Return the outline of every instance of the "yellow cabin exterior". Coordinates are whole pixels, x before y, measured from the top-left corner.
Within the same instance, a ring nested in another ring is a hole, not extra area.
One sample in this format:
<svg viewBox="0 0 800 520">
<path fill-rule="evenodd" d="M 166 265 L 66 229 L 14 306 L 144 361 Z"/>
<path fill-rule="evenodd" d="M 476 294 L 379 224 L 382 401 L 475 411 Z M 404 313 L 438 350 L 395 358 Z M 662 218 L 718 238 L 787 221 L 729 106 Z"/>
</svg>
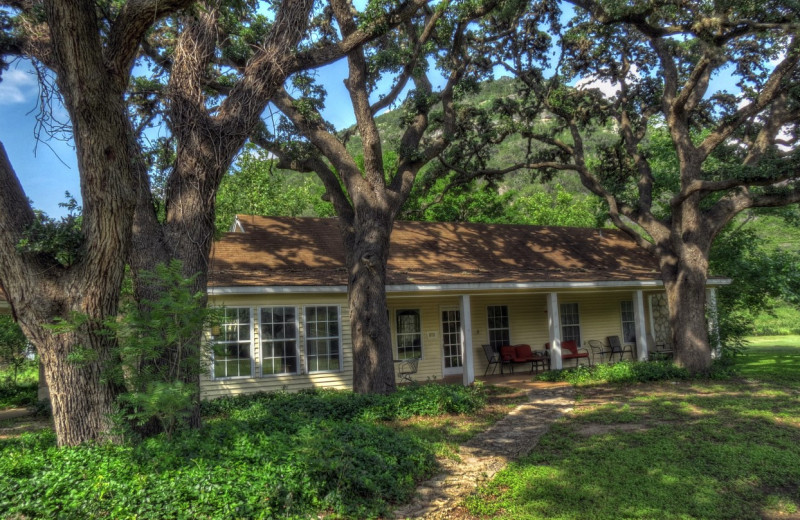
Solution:
<svg viewBox="0 0 800 520">
<path fill-rule="evenodd" d="M 665 297 L 656 260 L 620 231 L 592 229 L 450 223 L 396 222 L 392 235 L 386 289 L 394 359 L 420 358 L 412 379 L 421 382 L 457 378 L 469 384 L 491 367 L 483 345 L 495 350 L 504 345 L 526 344 L 540 353 L 551 343 L 550 367 L 556 369 L 572 366 L 574 360 L 561 361 L 561 341 L 572 340 L 583 348 L 590 339 L 605 343 L 607 336 L 619 336 L 637 359 L 648 360 L 648 343 L 670 343 Z M 209 275 L 209 305 L 222 309 L 224 319 L 220 330 L 210 331 L 213 353 L 201 382 L 201 395 L 207 399 L 249 392 L 353 387 L 353 358 L 344 251 L 336 219 L 239 216 L 233 230 L 214 244 Z M 712 278 L 709 282 L 709 302 L 714 303 L 713 288 L 730 281 Z"/>
</svg>

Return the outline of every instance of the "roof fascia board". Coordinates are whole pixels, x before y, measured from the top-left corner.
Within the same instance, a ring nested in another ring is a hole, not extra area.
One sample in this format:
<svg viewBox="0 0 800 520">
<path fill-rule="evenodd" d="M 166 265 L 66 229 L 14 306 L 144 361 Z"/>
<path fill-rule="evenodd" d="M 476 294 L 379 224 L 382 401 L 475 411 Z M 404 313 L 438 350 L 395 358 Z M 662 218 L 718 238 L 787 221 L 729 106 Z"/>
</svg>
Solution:
<svg viewBox="0 0 800 520">
<path fill-rule="evenodd" d="M 403 292 L 486 291 L 491 290 L 572 289 L 617 288 L 663 288 L 663 282 L 659 280 L 641 280 L 639 281 L 606 281 L 584 282 L 539 282 L 517 283 L 472 283 L 450 284 L 408 284 L 386 285 L 386 293 Z M 233 286 L 231 287 L 208 287 L 208 294 L 213 296 L 222 295 L 250 295 L 254 294 L 347 293 L 347 286 Z M 715 278 L 707 281 L 707 286 L 715 287 L 732 284 L 732 280 L 727 278 Z"/>
</svg>

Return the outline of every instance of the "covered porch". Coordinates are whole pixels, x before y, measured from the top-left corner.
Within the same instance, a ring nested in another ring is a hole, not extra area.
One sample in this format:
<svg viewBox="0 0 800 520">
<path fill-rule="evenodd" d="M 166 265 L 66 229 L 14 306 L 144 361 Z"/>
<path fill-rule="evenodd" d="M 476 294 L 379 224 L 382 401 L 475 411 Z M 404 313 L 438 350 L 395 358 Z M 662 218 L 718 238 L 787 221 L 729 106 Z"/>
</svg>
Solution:
<svg viewBox="0 0 800 520">
<path fill-rule="evenodd" d="M 656 343 L 669 343 L 666 300 L 659 281 L 649 282 L 564 284 L 560 287 L 517 287 L 513 290 L 473 290 L 468 293 L 437 291 L 426 294 L 389 291 L 388 302 L 395 359 L 419 358 L 417 371 L 411 379 L 421 382 L 434 380 L 457 381 L 467 384 L 493 376 L 503 379 L 530 378 L 531 365 L 520 363 L 511 375 L 511 366 L 505 367 L 490 358 L 488 346 L 496 353 L 503 345 L 528 345 L 535 355 L 547 354 L 549 369 L 558 370 L 574 366 L 578 363 L 593 364 L 623 359 L 648 360 Z M 610 358 L 590 348 L 589 341 L 607 344 L 609 337 L 618 337 L 624 349 Z M 585 356 L 577 359 L 565 355 L 564 342 L 578 347 Z M 715 306 L 715 288 L 709 287 L 709 306 Z"/>
</svg>

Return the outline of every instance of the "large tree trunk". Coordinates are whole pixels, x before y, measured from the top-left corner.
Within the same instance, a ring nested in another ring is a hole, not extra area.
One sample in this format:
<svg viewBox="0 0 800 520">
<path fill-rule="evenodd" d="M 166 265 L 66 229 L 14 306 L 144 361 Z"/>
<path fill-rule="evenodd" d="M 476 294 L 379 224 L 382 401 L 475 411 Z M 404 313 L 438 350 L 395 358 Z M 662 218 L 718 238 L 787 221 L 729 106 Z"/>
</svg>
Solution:
<svg viewBox="0 0 800 520">
<path fill-rule="evenodd" d="M 386 299 L 386 275 L 393 219 L 388 215 L 378 211 L 359 211 L 353 226 L 343 226 L 344 241 L 347 246 L 348 291 L 353 352 L 353 387 L 355 392 L 388 394 L 396 390 L 390 327 Z"/>
<path fill-rule="evenodd" d="M 680 253 L 671 255 L 661 255 L 661 269 L 668 302 L 672 339 L 675 350 L 675 360 L 678 365 L 686 368 L 690 373 L 697 374 L 708 373 L 711 365 L 711 353 L 709 344 L 705 308 L 705 289 L 708 276 L 708 249 L 698 245 L 685 234 L 680 233 Z"/>
<path fill-rule="evenodd" d="M 80 351 L 87 343 L 95 344 L 102 340 L 95 335 L 87 333 L 68 333 L 57 335 L 52 335 L 37 342 L 46 380 L 49 390 L 56 435 L 60 446 L 75 445 L 90 441 L 100 441 L 117 440 L 113 435 L 113 424 L 112 415 L 115 410 L 115 398 L 118 394 L 119 388 L 107 380 L 111 349 L 109 345 L 95 345 L 89 352 L 98 354 L 87 356 L 84 360 Z"/>
</svg>

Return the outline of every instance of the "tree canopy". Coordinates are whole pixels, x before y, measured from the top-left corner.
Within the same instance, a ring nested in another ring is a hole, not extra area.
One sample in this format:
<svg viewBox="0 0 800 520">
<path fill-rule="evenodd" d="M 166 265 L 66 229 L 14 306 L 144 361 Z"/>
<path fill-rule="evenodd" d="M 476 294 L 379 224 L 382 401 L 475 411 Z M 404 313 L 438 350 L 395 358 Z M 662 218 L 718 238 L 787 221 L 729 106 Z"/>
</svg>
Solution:
<svg viewBox="0 0 800 520">
<path fill-rule="evenodd" d="M 715 238 L 738 213 L 748 208 L 779 206 L 800 201 L 797 168 L 798 152 L 794 144 L 800 113 L 798 82 L 798 10 L 791 4 L 773 1 L 765 5 L 748 2 L 693 2 L 676 5 L 653 1 L 622 4 L 610 1 L 574 0 L 574 15 L 558 34 L 558 59 L 553 76 L 546 77 L 531 57 L 537 51 L 530 34 L 535 3 L 507 29 L 509 37 L 490 44 L 494 64 L 511 72 L 524 86 L 516 99 L 497 100 L 495 108 L 529 143 L 527 156 L 515 166 L 534 169 L 546 177 L 557 171 L 575 171 L 586 188 L 604 200 L 612 221 L 658 258 L 670 306 L 670 322 L 679 363 L 696 372 L 708 370 L 711 358 L 703 311 L 710 249 Z M 611 129 L 617 137 L 589 152 L 587 138 L 600 129 Z M 712 80 L 724 73 L 736 83 L 727 91 Z M 539 125 L 540 114 L 547 114 L 553 124 Z"/>
</svg>

